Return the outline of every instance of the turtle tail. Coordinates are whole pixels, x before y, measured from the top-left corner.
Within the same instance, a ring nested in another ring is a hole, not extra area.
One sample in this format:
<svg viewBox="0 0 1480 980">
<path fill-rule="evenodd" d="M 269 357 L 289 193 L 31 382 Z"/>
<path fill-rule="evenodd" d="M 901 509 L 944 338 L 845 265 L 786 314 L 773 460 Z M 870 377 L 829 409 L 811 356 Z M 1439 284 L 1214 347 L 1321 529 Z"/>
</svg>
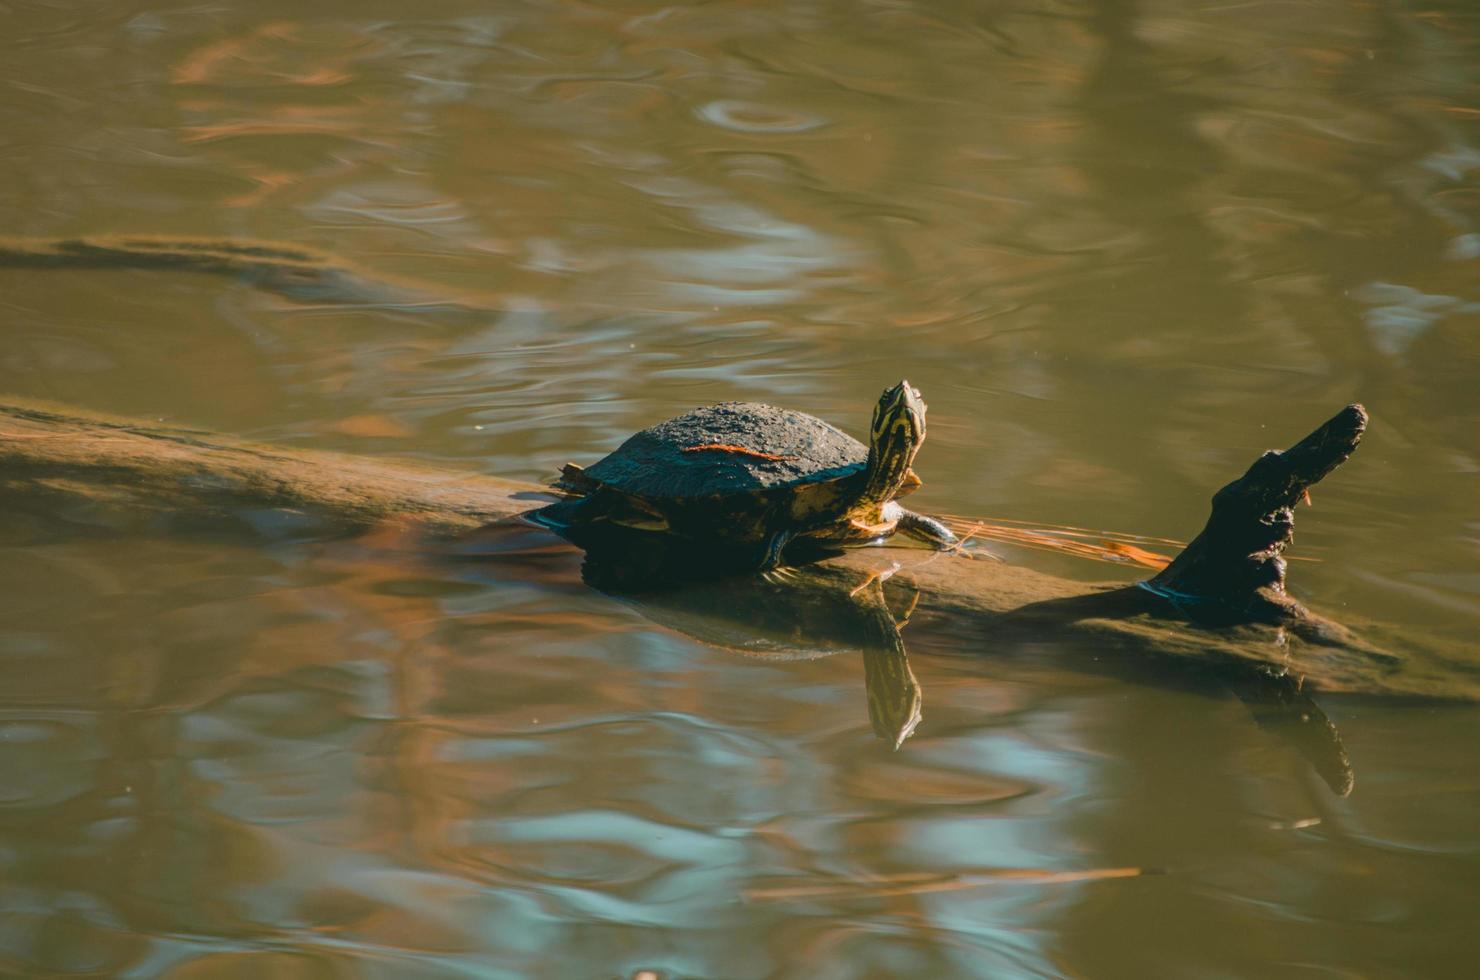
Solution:
<svg viewBox="0 0 1480 980">
<path fill-rule="evenodd" d="M 587 475 L 584 468 L 574 463 L 567 463 L 562 466 L 560 477 L 555 480 L 552 485 L 559 489 L 578 494 L 588 494 L 592 492 L 599 486 L 598 482 Z"/>
</svg>

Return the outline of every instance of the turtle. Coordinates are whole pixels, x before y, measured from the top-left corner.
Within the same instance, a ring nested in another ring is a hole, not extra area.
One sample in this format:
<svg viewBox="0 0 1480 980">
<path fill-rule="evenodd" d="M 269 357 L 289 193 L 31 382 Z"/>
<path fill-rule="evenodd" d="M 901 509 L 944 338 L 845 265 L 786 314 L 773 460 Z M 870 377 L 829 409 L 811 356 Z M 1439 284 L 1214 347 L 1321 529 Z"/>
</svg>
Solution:
<svg viewBox="0 0 1480 980">
<path fill-rule="evenodd" d="M 960 546 L 954 534 L 938 520 L 905 510 L 894 500 L 922 485 L 911 467 L 926 435 L 926 405 L 917 389 L 904 380 L 884 390 L 874 410 L 868 447 L 815 416 L 759 403 L 730 402 L 699 408 L 640 431 L 589 468 L 567 463 L 554 486 L 570 496 L 533 514 L 536 521 L 570 533 L 606 524 L 672 535 L 705 548 L 704 555 L 763 571 L 779 566 L 789 543 L 801 538 L 825 545 L 868 542 L 899 530 L 943 550 Z"/>
</svg>

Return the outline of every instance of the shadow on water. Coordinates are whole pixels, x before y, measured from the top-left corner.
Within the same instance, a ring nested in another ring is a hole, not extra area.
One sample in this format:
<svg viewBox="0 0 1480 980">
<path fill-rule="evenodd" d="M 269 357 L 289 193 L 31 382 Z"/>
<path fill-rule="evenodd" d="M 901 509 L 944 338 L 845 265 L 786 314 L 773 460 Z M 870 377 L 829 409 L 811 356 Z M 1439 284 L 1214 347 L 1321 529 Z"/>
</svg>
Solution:
<svg viewBox="0 0 1480 980">
<path fill-rule="evenodd" d="M 565 535 L 583 549 L 580 579 L 594 590 L 633 607 L 648 620 L 704 644 L 756 658 L 785 661 L 812 659 L 849 651 L 862 655 L 868 716 L 874 734 L 898 749 L 921 721 L 922 693 L 910 665 L 901 633 L 920 597 L 907 576 L 896 576 L 898 562 L 883 561 L 873 576 L 822 566 L 783 567 L 760 575 L 748 570 L 753 556 L 746 550 L 726 551 L 720 543 L 697 545 L 666 535 L 606 524 L 565 530 Z"/>
<path fill-rule="evenodd" d="M 585 552 L 579 574 L 588 586 L 630 606 L 652 622 L 708 645 L 758 658 L 796 661 L 855 651 L 862 655 L 870 725 L 877 736 L 899 749 L 922 721 L 924 695 L 912 669 L 902 633 L 919 601 L 919 593 L 901 563 L 882 552 L 875 573 L 806 563 L 758 575 L 746 570 L 747 555 L 689 544 L 667 536 L 610 525 L 580 528 L 573 538 Z M 1072 658 L 1076 668 L 1114 675 L 1130 682 L 1240 700 L 1259 727 L 1295 750 L 1339 797 L 1350 793 L 1355 779 L 1337 728 L 1294 674 L 1237 659 L 1210 657 L 1206 660 L 1135 656 L 1112 660 Z M 1061 635 L 1062 625 L 1099 617 L 1119 618 L 1158 609 L 1150 595 L 1132 588 L 1036 603 L 999 617 L 1002 647 L 1076 645 Z M 953 647 L 983 645 L 986 656 L 994 655 L 991 629 Z M 478 537 L 490 546 L 486 531 Z"/>
<path fill-rule="evenodd" d="M 592 590 L 636 611 L 652 623 L 714 648 L 769 661 L 807 660 L 854 652 L 861 656 L 867 713 L 874 734 L 898 750 L 923 721 L 924 692 L 911 666 L 903 633 L 919 603 L 919 591 L 898 557 L 921 552 L 881 549 L 874 572 L 809 563 L 837 552 L 823 544 L 791 553 L 797 564 L 762 575 L 749 571 L 749 551 L 726 552 L 718 543 L 694 545 L 666 535 L 604 524 L 552 534 L 549 528 L 513 519 L 466 535 L 445 557 L 430 559 L 419 531 L 392 525 L 363 534 L 291 511 L 237 508 L 208 517 L 140 513 L 90 506 L 59 514 L 50 497 L 31 501 L 13 497 L 6 536 L 19 544 L 30 534 L 48 535 L 58 522 L 122 540 L 142 534 L 179 536 L 231 546 L 245 542 L 265 545 L 294 565 L 309 558 L 304 549 L 328 548 L 336 564 L 363 553 L 379 568 L 401 567 L 409 583 L 425 568 L 436 578 L 445 573 L 479 588 L 537 587 L 550 595 Z M 1239 699 L 1261 728 L 1296 750 L 1338 796 L 1351 792 L 1354 776 L 1338 731 L 1295 674 L 1223 656 L 1203 659 L 1142 655 L 1105 659 L 1073 653 L 1084 641 L 1063 634 L 1065 623 L 1141 614 L 1160 607 L 1137 605 L 1141 591 L 1120 589 L 1034 603 L 1005 614 L 986 632 L 962 637 L 952 622 L 931 614 L 916 628 L 926 648 L 956 656 L 965 648 L 996 658 L 1025 647 L 1038 655 L 1057 650 L 1070 670 L 1112 675 L 1131 683 Z"/>
</svg>

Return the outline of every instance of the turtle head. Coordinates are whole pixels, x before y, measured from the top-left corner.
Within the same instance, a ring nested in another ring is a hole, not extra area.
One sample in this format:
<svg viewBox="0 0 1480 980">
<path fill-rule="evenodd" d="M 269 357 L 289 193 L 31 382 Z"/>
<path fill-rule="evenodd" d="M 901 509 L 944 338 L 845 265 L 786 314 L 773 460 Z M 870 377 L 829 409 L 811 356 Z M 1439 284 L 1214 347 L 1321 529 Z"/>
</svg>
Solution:
<svg viewBox="0 0 1480 980">
<path fill-rule="evenodd" d="M 926 433 L 926 405 L 919 393 L 906 379 L 885 390 L 875 408 L 871 425 L 867 477 L 862 503 L 884 503 L 898 495 L 908 477 L 915 457 L 924 441 Z"/>
</svg>

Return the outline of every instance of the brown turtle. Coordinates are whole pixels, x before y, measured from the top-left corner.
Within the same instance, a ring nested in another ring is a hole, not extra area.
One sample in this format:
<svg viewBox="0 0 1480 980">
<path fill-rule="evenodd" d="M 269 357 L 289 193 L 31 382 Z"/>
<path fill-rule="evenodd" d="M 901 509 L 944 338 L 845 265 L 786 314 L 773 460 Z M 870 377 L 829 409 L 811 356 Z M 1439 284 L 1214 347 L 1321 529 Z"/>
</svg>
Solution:
<svg viewBox="0 0 1480 980">
<path fill-rule="evenodd" d="M 572 531 L 604 523 L 674 535 L 700 545 L 715 544 L 744 557 L 741 563 L 763 570 L 779 565 L 787 545 L 798 538 L 827 543 L 855 543 L 877 539 L 898 530 L 942 548 L 955 547 L 957 538 L 940 522 L 904 509 L 895 500 L 921 485 L 911 467 L 926 435 L 926 406 L 917 390 L 904 380 L 884 391 L 874 411 L 867 446 L 814 416 L 763 404 L 732 402 L 700 408 L 639 432 L 590 468 L 567 464 L 556 486 L 574 496 L 535 513 L 540 522 Z"/>
</svg>

